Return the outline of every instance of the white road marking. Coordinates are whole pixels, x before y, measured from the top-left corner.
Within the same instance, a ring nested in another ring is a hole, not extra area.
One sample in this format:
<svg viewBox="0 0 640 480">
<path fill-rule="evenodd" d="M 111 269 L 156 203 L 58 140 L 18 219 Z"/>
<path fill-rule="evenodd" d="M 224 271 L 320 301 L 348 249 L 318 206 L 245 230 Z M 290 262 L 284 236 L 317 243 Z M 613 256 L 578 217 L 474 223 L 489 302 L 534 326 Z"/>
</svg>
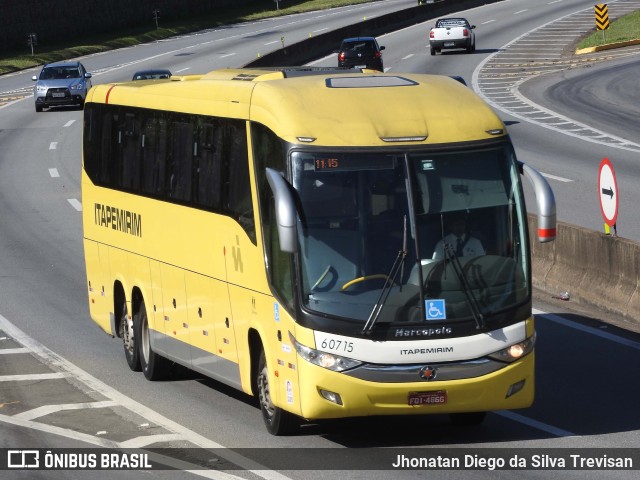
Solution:
<svg viewBox="0 0 640 480">
<path fill-rule="evenodd" d="M 576 436 L 574 433 L 540 422 L 510 411 L 503 410 L 503 411 L 492 412 L 494 413 L 514 421 L 560 437 Z"/>
<path fill-rule="evenodd" d="M 13 375 L 4 375 L 0 376 L 0 382 L 9 381 L 35 381 L 55 379 L 65 378 L 67 375 L 63 373 L 48 373 L 44 374 L 35 374 Z"/>
<path fill-rule="evenodd" d="M 70 199 L 67 199 L 67 200 L 71 205 L 73 208 L 80 212 L 81 210 L 82 212 L 82 207 L 81 202 L 74 198 Z"/>
<path fill-rule="evenodd" d="M 25 348 L 21 347 L 19 348 L 0 349 L 0 355 L 7 355 L 14 354 L 25 353 L 29 352 L 29 350 Z"/>
<path fill-rule="evenodd" d="M 155 435 L 147 435 L 138 437 L 128 440 L 121 442 L 120 443 L 121 448 L 143 448 L 148 446 L 154 443 L 163 442 L 168 442 L 174 440 L 181 440 L 183 436 L 176 434 L 159 434 Z"/>
<path fill-rule="evenodd" d="M 216 449 L 225 449 L 223 457 L 238 466 L 266 480 L 292 480 L 276 471 L 267 470 L 262 465 L 231 450 L 227 450 L 224 446 L 198 434 L 124 395 L 112 387 L 104 383 L 65 359 L 24 333 L 0 314 L 0 329 L 11 338 L 28 349 L 48 366 L 60 373 L 48 374 L 61 378 L 69 376 L 82 383 L 91 390 L 95 391 L 119 405 L 137 414 L 150 422 L 162 427 L 201 448 Z M 90 444 L 108 448 L 122 448 L 121 443 L 72 430 L 0 414 L 0 423 L 6 423 L 41 431 L 60 435 L 64 437 L 82 441 Z M 217 471 L 195 470 L 188 470 L 192 474 L 217 480 L 240 480 L 240 477 Z M 35 377 L 35 375 L 26 375 L 23 377 Z M 183 461 L 184 468 L 190 468 Z M 13 377 L 19 376 L 6 376 L 0 378 Z"/>
<path fill-rule="evenodd" d="M 221 58 L 225 58 L 236 55 L 235 51 L 234 53 L 224 54 L 226 55 L 221 55 L 220 59 Z"/>
<path fill-rule="evenodd" d="M 57 148 L 58 142 L 51 142 L 49 148 L 49 150 L 55 150 Z"/>
<path fill-rule="evenodd" d="M 55 168 L 50 168 L 49 171 L 50 175 L 52 178 L 56 178 L 60 177 L 58 170 Z"/>
<path fill-rule="evenodd" d="M 550 179 L 562 182 L 567 183 L 573 182 L 573 180 L 562 177 L 557 176 L 545 173 L 541 173 L 544 177 Z"/>
<path fill-rule="evenodd" d="M 74 123 L 75 123 L 76 120 L 70 120 L 62 127 L 66 128 L 70 126 Z"/>
<path fill-rule="evenodd" d="M 89 409 L 94 408 L 105 408 L 117 406 L 116 402 L 110 401 L 98 401 L 94 402 L 83 402 L 67 404 L 56 404 L 41 406 L 12 416 L 15 418 L 19 418 L 25 420 L 31 420 L 57 412 L 67 410 Z"/>
<path fill-rule="evenodd" d="M 560 316 L 535 309 L 533 309 L 534 315 L 539 315 L 548 320 L 557 323 L 566 327 L 572 328 L 625 346 L 638 350 L 640 350 L 640 343 L 620 336 L 578 323 L 564 318 Z"/>
</svg>

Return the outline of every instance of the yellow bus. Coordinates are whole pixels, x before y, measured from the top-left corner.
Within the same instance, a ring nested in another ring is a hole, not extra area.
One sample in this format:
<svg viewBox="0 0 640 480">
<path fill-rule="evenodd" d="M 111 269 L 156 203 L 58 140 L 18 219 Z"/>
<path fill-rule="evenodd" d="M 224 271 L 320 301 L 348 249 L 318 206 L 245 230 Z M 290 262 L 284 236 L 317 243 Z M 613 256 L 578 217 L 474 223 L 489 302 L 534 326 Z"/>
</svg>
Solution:
<svg viewBox="0 0 640 480">
<path fill-rule="evenodd" d="M 151 381 L 166 376 L 175 362 L 257 397 L 268 432 L 277 435 L 293 433 L 305 421 L 359 416 L 449 414 L 455 423 L 480 423 L 487 411 L 528 407 L 534 397 L 534 343 L 529 236 L 521 175 L 530 178 L 538 203 L 539 241 L 555 238 L 555 201 L 549 185 L 536 170 L 518 161 L 503 122 L 468 87 L 446 76 L 325 69 L 224 69 L 201 75 L 93 86 L 84 109 L 82 190 L 84 244 L 90 317 L 110 336 L 122 338 L 127 365 Z M 450 239 L 456 222 L 462 222 L 464 243 L 459 249 Z"/>
</svg>

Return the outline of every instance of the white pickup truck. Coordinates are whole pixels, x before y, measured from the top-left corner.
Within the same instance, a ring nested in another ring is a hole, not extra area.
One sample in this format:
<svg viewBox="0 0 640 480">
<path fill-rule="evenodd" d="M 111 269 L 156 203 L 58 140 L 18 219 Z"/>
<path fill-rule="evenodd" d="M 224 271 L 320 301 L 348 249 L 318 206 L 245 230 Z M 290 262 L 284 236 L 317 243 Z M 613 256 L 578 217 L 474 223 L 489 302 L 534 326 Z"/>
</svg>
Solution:
<svg viewBox="0 0 640 480">
<path fill-rule="evenodd" d="M 430 54 L 434 55 L 444 49 L 465 49 L 470 53 L 475 51 L 476 46 L 474 29 L 476 25 L 472 25 L 464 18 L 443 18 L 437 20 L 435 26 L 430 29 L 429 38 Z"/>
</svg>

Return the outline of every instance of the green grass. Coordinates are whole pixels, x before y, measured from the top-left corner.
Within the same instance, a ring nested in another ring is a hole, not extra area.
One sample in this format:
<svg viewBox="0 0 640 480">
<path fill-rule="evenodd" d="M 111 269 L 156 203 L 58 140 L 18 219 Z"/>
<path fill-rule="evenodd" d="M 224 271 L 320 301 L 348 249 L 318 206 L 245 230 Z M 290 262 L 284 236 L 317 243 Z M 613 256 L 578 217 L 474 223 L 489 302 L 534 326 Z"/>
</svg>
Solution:
<svg viewBox="0 0 640 480">
<path fill-rule="evenodd" d="M 640 39 L 640 11 L 637 11 L 610 23 L 610 28 L 603 31 L 597 31 L 581 41 L 578 45 L 578 49 L 600 46 L 602 45 Z M 595 28 L 595 18 L 594 20 L 594 30 Z"/>
<path fill-rule="evenodd" d="M 173 36 L 240 22 L 253 21 L 279 16 L 369 2 L 375 0 L 313 0 L 293 2 L 288 0 L 276 11 L 275 2 L 268 2 L 274 7 L 268 10 L 254 3 L 243 7 L 223 9 L 210 16 L 187 19 L 183 19 L 178 23 L 164 25 L 161 20 L 160 28 L 156 28 L 154 24 L 133 30 L 122 31 L 114 34 L 83 38 L 72 43 L 63 43 L 55 45 L 36 45 L 33 56 L 30 50 L 0 53 L 0 75 L 56 61 L 64 60 L 168 38 Z"/>
</svg>

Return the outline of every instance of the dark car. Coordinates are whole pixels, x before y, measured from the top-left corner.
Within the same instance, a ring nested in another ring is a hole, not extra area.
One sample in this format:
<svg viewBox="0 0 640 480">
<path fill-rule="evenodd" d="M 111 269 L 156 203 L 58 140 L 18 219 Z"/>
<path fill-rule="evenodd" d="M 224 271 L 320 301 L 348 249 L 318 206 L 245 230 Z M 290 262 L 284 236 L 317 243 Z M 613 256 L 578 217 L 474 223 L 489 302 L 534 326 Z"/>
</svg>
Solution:
<svg viewBox="0 0 640 480">
<path fill-rule="evenodd" d="M 386 48 L 383 46 L 379 46 L 375 38 L 371 37 L 356 37 L 354 38 L 348 38 L 343 40 L 338 53 L 338 66 L 349 68 L 365 68 L 383 71 L 383 61 L 381 51 Z"/>
<path fill-rule="evenodd" d="M 33 76 L 32 80 L 36 82 L 34 89 L 35 105 L 36 112 L 41 112 L 43 108 L 48 108 L 54 106 L 76 106 L 80 108 L 84 106 L 86 95 L 91 86 L 91 75 L 80 62 L 74 61 L 72 62 L 58 62 L 45 65 L 38 76 Z"/>
<path fill-rule="evenodd" d="M 133 76 L 132 80 L 146 80 L 165 79 L 169 79 L 172 75 L 171 71 L 167 69 L 154 69 L 152 70 L 145 70 L 136 72 Z"/>
</svg>

